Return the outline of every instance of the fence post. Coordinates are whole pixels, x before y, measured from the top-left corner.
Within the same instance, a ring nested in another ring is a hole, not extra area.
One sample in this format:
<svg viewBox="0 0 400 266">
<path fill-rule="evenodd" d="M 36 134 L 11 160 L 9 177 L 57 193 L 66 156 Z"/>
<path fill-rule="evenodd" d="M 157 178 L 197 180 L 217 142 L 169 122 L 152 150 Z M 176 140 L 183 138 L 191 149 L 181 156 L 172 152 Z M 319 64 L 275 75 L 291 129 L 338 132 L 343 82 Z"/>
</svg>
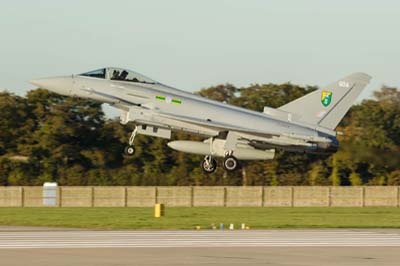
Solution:
<svg viewBox="0 0 400 266">
<path fill-rule="evenodd" d="M 365 186 L 362 186 L 362 207 L 365 207 L 365 193 L 366 195 L 365 190 Z"/>
<path fill-rule="evenodd" d="M 125 185 L 124 190 L 124 207 L 128 207 L 128 189 Z"/>
<path fill-rule="evenodd" d="M 294 207 L 294 196 L 295 190 L 293 186 L 291 188 L 291 207 Z"/>
<path fill-rule="evenodd" d="M 190 206 L 193 207 L 194 207 L 194 188 L 195 187 L 191 186 L 191 190 L 190 194 L 191 192 L 190 201 Z"/>
<path fill-rule="evenodd" d="M 224 185 L 224 196 L 223 194 L 224 197 L 223 202 L 223 206 L 226 207 L 227 205 L 227 189 Z"/>
<path fill-rule="evenodd" d="M 94 207 L 95 199 L 95 195 L 94 186 L 92 186 L 91 189 L 91 207 Z"/>
<path fill-rule="evenodd" d="M 20 187 L 21 202 L 21 207 L 24 207 L 25 203 L 24 200 L 25 202 L 25 197 L 24 193 L 25 195 L 24 187 Z"/>
<path fill-rule="evenodd" d="M 58 188 L 58 207 L 62 207 L 62 188 L 60 185 Z"/>
<path fill-rule="evenodd" d="M 264 186 L 261 186 L 261 207 L 264 207 L 265 206 L 265 202 L 264 204 L 265 200 L 265 195 Z"/>
<path fill-rule="evenodd" d="M 155 204 L 159 203 L 158 200 L 158 187 L 155 187 Z"/>
<path fill-rule="evenodd" d="M 328 207 L 331 207 L 332 205 L 332 188 L 330 185 L 328 188 Z"/>
</svg>

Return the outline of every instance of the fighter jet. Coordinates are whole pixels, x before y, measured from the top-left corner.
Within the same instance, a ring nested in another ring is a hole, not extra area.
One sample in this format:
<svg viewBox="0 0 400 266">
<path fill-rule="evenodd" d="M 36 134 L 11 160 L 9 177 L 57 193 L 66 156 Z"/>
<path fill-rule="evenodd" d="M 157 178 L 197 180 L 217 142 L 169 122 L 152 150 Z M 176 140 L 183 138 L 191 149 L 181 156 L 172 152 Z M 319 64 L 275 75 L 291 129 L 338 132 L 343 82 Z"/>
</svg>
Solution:
<svg viewBox="0 0 400 266">
<path fill-rule="evenodd" d="M 120 124 L 134 123 L 135 128 L 131 134 L 125 153 L 132 156 L 135 152 L 134 141 L 138 134 L 170 139 L 172 132 L 183 132 L 201 136 L 205 141 L 176 140 L 168 143 L 169 147 L 176 150 L 205 156 L 201 166 L 204 172 L 211 173 L 217 169 L 217 157 L 223 158 L 222 165 L 225 170 L 232 171 L 238 169 L 240 160 L 272 160 L 277 149 L 295 152 L 310 153 L 332 153 L 338 150 L 339 143 L 335 129 L 353 103 L 370 81 L 371 77 L 363 73 L 355 73 L 275 109 L 266 106 L 262 112 L 253 111 L 209 99 L 171 87 L 127 69 L 108 67 L 76 75 L 36 79 L 29 82 L 39 87 L 62 95 L 85 98 L 107 103 L 120 110 Z"/>
</svg>

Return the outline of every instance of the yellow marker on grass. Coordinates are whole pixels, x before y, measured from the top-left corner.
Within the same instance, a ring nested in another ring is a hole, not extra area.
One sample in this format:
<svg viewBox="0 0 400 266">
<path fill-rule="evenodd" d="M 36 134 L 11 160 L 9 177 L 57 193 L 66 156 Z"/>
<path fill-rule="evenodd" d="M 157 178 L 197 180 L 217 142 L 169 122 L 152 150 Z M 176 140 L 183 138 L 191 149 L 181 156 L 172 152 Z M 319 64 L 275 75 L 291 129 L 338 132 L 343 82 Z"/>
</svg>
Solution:
<svg viewBox="0 0 400 266">
<path fill-rule="evenodd" d="M 164 204 L 155 204 L 155 215 L 154 213 L 155 218 L 160 218 L 160 217 L 165 215 L 165 208 Z"/>
</svg>

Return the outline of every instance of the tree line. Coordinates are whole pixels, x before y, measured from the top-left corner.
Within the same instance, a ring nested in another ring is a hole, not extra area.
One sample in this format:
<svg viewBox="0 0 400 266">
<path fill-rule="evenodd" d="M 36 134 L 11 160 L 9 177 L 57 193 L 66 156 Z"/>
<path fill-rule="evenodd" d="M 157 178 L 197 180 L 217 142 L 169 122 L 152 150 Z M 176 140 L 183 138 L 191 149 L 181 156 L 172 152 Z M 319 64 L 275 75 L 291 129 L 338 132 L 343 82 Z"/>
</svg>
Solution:
<svg viewBox="0 0 400 266">
<path fill-rule="evenodd" d="M 276 158 L 271 161 L 253 161 L 243 162 L 241 170 L 233 173 L 227 173 L 220 167 L 212 175 L 204 175 L 199 166 L 203 156 L 190 155 L 174 151 L 167 147 L 167 140 L 143 136 L 138 136 L 135 141 L 136 154 L 131 157 L 122 154 L 133 125 L 122 126 L 117 119 L 106 119 L 100 102 L 60 96 L 41 89 L 29 91 L 24 98 L 8 92 L 0 92 L 0 185 L 41 185 L 45 182 L 54 181 L 62 185 L 261 185 L 269 186 L 282 185 L 400 185 L 400 92 L 397 88 L 382 87 L 373 97 L 353 106 L 337 130 L 344 133 L 339 138 L 341 145 L 337 153 L 325 156 L 277 151 Z M 287 83 L 285 84 L 256 84 L 241 88 L 228 84 L 202 89 L 197 93 L 203 96 L 261 112 L 265 106 L 278 107 L 316 89 L 310 86 L 304 87 Z M 183 134 L 173 134 L 174 139 L 201 139 Z"/>
</svg>

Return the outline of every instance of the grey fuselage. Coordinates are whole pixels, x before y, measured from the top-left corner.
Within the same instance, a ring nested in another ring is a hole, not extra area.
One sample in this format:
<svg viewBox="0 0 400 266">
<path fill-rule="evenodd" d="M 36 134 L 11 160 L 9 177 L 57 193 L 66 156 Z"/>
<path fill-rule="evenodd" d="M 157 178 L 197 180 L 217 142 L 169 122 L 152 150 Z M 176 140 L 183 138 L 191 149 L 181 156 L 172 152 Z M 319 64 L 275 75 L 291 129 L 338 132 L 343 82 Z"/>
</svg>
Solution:
<svg viewBox="0 0 400 266">
<path fill-rule="evenodd" d="M 264 132 L 279 135 L 283 133 L 307 136 L 318 136 L 318 131 L 314 128 L 309 127 L 276 119 L 262 113 L 207 99 L 197 95 L 170 87 L 159 83 L 155 84 L 138 84 L 121 81 L 100 80 L 95 78 L 80 76 L 74 76 L 74 86 L 69 95 L 97 100 L 113 104 L 115 104 L 117 98 L 130 103 L 152 109 L 156 112 L 169 113 L 167 114 L 176 115 L 224 124 L 237 125 L 258 132 Z M 175 104 L 168 102 L 168 99 L 177 99 L 181 101 L 181 104 Z M 158 96 L 166 97 L 166 101 L 157 100 Z M 94 90 L 98 93 L 91 93 L 90 90 Z M 109 95 L 114 97 L 107 97 Z"/>
<path fill-rule="evenodd" d="M 332 145 L 336 147 L 338 143 L 334 131 L 316 126 L 280 118 L 264 113 L 254 111 L 211 100 L 185 91 L 179 90 L 157 82 L 132 82 L 116 80 L 112 80 L 108 77 L 104 78 L 91 77 L 80 75 L 68 76 L 35 80 L 32 83 L 62 95 L 86 98 L 108 103 L 122 110 L 129 112 L 130 109 L 143 110 L 151 113 L 151 116 L 167 115 L 173 118 L 175 117 L 190 124 L 206 128 L 213 128 L 215 132 L 239 131 L 252 136 L 248 139 L 259 139 L 265 146 L 257 147 L 262 149 L 273 148 L 281 148 L 295 151 L 325 149 L 323 145 L 319 145 L 317 141 L 309 145 L 306 140 L 320 140 L 324 143 L 330 143 L 327 147 Z M 157 119 L 157 123 L 176 131 L 185 131 L 185 127 L 178 127 L 169 123 L 167 119 Z M 275 138 L 274 142 L 262 142 L 265 135 L 270 139 Z M 141 124 L 153 125 L 153 120 L 145 121 L 141 120 Z M 216 137 L 215 133 L 210 133 L 209 137 Z"/>
</svg>

